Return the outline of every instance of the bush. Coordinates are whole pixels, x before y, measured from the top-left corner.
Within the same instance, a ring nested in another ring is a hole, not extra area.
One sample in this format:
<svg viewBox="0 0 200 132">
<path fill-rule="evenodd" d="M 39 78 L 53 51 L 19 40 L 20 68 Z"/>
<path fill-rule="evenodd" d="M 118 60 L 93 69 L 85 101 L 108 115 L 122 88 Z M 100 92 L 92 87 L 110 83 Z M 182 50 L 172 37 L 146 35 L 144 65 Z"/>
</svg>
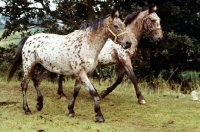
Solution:
<svg viewBox="0 0 200 132">
<path fill-rule="evenodd" d="M 5 74 L 7 72 L 11 62 L 12 62 L 13 57 L 15 53 L 17 46 L 18 45 L 16 45 L 12 43 L 13 44 L 9 44 L 6 48 L 4 47 L 0 47 L 0 68 L 1 74 L 3 73 Z"/>
</svg>

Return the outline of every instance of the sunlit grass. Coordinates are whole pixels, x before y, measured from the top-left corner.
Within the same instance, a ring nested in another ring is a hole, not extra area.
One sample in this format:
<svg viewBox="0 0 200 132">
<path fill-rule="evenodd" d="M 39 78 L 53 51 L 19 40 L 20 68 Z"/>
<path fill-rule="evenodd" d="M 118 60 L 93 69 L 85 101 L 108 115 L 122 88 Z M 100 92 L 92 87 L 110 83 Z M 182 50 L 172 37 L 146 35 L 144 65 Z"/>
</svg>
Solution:
<svg viewBox="0 0 200 132">
<path fill-rule="evenodd" d="M 147 103 L 146 105 L 138 105 L 133 85 L 128 81 L 126 81 L 121 84 L 110 94 L 104 99 L 100 101 L 101 109 L 105 119 L 105 123 L 95 123 L 94 118 L 95 114 L 93 108 L 93 102 L 89 94 L 84 87 L 81 90 L 75 104 L 75 109 L 76 117 L 74 118 L 67 117 L 68 111 L 67 106 L 72 95 L 74 83 L 73 79 L 64 82 L 64 91 L 67 96 L 67 100 L 63 99 L 58 99 L 57 90 L 57 84 L 46 81 L 42 82 L 40 87 L 44 97 L 44 106 L 42 111 L 37 111 L 35 107 L 36 103 L 36 93 L 34 88 L 32 82 L 29 83 L 29 87 L 27 93 L 28 102 L 29 106 L 32 111 L 32 115 L 25 115 L 22 106 L 22 95 L 20 85 L 21 82 L 14 79 L 9 83 L 6 82 L 4 77 L 0 79 L 0 102 L 6 102 L 11 104 L 0 106 L 0 131 L 27 132 L 35 132 L 41 130 L 48 132 L 79 132 L 87 131 L 92 132 L 96 131 L 107 132 L 147 132 L 182 132 L 193 131 L 195 132 L 200 130 L 199 122 L 200 110 L 200 102 L 190 100 L 190 95 L 186 95 L 186 98 L 182 99 L 176 98 L 177 92 L 168 90 L 165 84 L 163 84 L 163 90 L 160 85 L 160 92 L 149 92 L 147 83 L 140 83 L 139 85 Z M 97 89 L 99 93 L 112 83 L 114 80 L 107 80 L 99 85 L 96 80 L 91 79 L 91 81 Z"/>
<path fill-rule="evenodd" d="M 0 42 L 0 46 L 5 47 L 6 47 L 10 44 L 18 44 L 22 37 L 22 32 L 17 32 L 13 33 L 5 39 L 2 39 Z M 23 31 L 25 35 L 28 31 L 29 32 L 34 33 L 32 32 L 36 31 L 36 27 L 35 29 L 31 29 L 27 31 Z M 2 28 L 0 31 L 0 37 L 1 37 L 4 31 Z"/>
<path fill-rule="evenodd" d="M 6 39 L 2 39 L 0 42 L 0 46 L 6 47 L 8 45 L 12 43 L 14 44 L 18 44 L 19 40 L 20 42 L 21 37 L 20 33 L 14 33 L 16 34 L 12 34 L 12 35 L 7 37 Z M 0 30 L 0 38 L 2 36 L 3 32 L 3 30 Z"/>
</svg>

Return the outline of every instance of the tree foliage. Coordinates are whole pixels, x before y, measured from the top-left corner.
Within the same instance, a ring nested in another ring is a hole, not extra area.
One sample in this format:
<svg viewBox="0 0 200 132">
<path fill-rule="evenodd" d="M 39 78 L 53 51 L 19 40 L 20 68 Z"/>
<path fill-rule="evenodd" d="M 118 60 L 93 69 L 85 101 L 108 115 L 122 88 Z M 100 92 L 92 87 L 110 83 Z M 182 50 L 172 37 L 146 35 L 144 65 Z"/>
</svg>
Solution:
<svg viewBox="0 0 200 132">
<path fill-rule="evenodd" d="M 158 9 L 157 13 L 161 20 L 162 29 L 164 33 L 164 41 L 157 43 L 152 42 L 148 35 L 144 35 L 144 36 L 139 43 L 139 47 L 137 53 L 137 57 L 133 60 L 133 64 L 136 74 L 139 78 L 152 77 L 150 76 L 157 77 L 161 72 L 164 79 L 169 79 L 169 76 L 174 72 L 176 72 L 172 78 L 176 76 L 180 71 L 191 70 L 200 70 L 199 65 L 200 49 L 199 43 L 200 35 L 198 32 L 200 29 L 200 0 L 170 0 L 166 1 L 150 0 L 83 0 L 76 1 L 68 0 L 52 0 L 56 5 L 56 9 L 52 11 L 50 1 L 46 0 L 2 0 L 7 4 L 3 7 L 0 7 L 0 14 L 9 18 L 5 25 L 5 30 L 0 39 L 3 39 L 15 32 L 23 32 L 34 26 L 36 27 L 40 27 L 44 32 L 62 34 L 66 34 L 74 30 L 79 28 L 82 24 L 86 23 L 110 13 L 114 9 L 118 9 L 123 20 L 128 14 L 137 10 L 138 6 L 142 6 L 157 5 Z M 60 28 L 59 23 L 65 24 L 66 28 Z M 32 6 L 37 4 L 42 6 Z"/>
</svg>

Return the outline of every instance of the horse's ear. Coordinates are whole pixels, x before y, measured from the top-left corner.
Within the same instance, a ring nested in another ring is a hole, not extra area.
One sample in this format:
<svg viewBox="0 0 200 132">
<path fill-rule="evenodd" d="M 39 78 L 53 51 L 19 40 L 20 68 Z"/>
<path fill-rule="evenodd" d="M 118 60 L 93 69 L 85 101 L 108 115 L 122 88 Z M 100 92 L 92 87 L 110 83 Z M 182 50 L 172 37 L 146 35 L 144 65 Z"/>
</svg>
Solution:
<svg viewBox="0 0 200 132">
<path fill-rule="evenodd" d="M 157 6 L 151 6 L 149 9 L 149 13 L 156 12 L 157 10 Z"/>
<path fill-rule="evenodd" d="M 116 10 L 112 12 L 111 17 L 113 20 L 116 16 L 118 19 L 119 15 L 119 12 L 120 11 Z"/>
<path fill-rule="evenodd" d="M 138 10 L 142 10 L 142 7 L 138 6 L 135 8 Z"/>
</svg>

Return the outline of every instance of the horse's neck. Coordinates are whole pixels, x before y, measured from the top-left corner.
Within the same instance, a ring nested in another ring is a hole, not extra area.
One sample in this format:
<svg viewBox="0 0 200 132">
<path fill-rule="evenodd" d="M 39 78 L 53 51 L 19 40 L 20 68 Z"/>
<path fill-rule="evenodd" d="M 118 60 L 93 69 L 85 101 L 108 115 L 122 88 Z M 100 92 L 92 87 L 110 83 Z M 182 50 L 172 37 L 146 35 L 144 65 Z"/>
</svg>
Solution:
<svg viewBox="0 0 200 132">
<path fill-rule="evenodd" d="M 143 31 L 143 20 L 145 16 L 147 13 L 147 11 L 143 11 L 145 12 L 141 12 L 138 17 L 134 20 L 133 20 L 131 24 L 127 25 L 126 30 L 130 33 L 130 37 L 133 38 L 134 38 L 139 42 L 141 38 Z"/>
<path fill-rule="evenodd" d="M 96 55 L 97 53 L 98 55 L 105 44 L 107 40 L 106 31 L 106 29 L 102 27 L 102 29 L 97 29 L 96 31 L 88 30 L 86 34 L 87 34 L 89 38 L 87 39 L 91 42 L 87 42 L 91 44 L 89 45 L 91 49 L 95 48 Z"/>
</svg>

